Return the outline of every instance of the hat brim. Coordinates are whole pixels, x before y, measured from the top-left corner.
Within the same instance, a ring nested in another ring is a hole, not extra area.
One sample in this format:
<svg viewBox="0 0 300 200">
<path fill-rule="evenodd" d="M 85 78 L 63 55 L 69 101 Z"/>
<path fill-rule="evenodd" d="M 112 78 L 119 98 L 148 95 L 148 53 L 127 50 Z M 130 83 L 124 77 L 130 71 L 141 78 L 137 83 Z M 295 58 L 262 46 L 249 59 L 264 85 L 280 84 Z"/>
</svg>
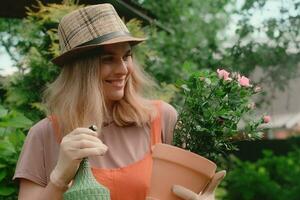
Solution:
<svg viewBox="0 0 300 200">
<path fill-rule="evenodd" d="M 51 60 L 53 63 L 59 66 L 62 66 L 67 63 L 71 61 L 75 58 L 77 58 L 81 56 L 79 55 L 90 51 L 100 47 L 104 45 L 119 43 L 124 42 L 129 42 L 132 46 L 144 41 L 148 39 L 144 38 L 140 38 L 129 36 L 118 36 L 120 37 L 110 39 L 106 41 L 97 44 L 82 46 L 73 48 L 73 49 L 62 54 L 58 56 Z"/>
</svg>

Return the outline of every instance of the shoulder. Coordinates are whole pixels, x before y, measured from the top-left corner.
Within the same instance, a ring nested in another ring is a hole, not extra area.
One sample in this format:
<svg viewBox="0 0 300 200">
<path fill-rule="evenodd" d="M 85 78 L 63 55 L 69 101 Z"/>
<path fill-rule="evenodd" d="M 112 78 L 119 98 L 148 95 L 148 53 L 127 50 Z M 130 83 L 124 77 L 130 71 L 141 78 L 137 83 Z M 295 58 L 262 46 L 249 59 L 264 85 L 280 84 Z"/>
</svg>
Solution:
<svg viewBox="0 0 300 200">
<path fill-rule="evenodd" d="M 173 106 L 166 102 L 162 101 L 160 101 L 160 111 L 163 119 L 168 120 L 166 119 L 171 119 L 176 120 L 177 118 L 177 112 L 175 108 Z"/>
<path fill-rule="evenodd" d="M 50 129 L 48 128 L 52 128 L 51 121 L 50 122 L 49 118 L 45 118 L 41 120 L 35 124 L 30 128 L 30 131 L 37 132 L 44 132 L 48 130 Z"/>
<path fill-rule="evenodd" d="M 177 121 L 177 112 L 175 108 L 171 105 L 170 104 L 163 101 L 160 101 L 158 102 L 159 106 L 159 110 L 161 118 L 161 123 L 162 139 L 164 143 L 171 144 L 173 139 L 173 132 L 175 125 Z"/>
<path fill-rule="evenodd" d="M 31 129 L 38 130 L 42 129 L 49 128 L 50 125 L 51 127 L 51 122 L 49 118 L 45 118 L 41 120 L 34 124 L 31 128 Z"/>
<path fill-rule="evenodd" d="M 51 122 L 48 118 L 44 118 L 32 126 L 29 131 L 28 136 L 28 137 L 37 138 L 43 139 L 44 138 L 52 132 L 52 127 Z"/>
<path fill-rule="evenodd" d="M 27 179 L 44 187 L 47 185 L 47 176 L 46 171 L 49 167 L 47 163 L 51 156 L 50 156 L 48 147 L 51 142 L 51 123 L 49 119 L 46 118 L 41 120 L 35 124 L 31 127 L 28 133 L 20 154 L 13 179 L 17 179 L 22 178 Z"/>
</svg>

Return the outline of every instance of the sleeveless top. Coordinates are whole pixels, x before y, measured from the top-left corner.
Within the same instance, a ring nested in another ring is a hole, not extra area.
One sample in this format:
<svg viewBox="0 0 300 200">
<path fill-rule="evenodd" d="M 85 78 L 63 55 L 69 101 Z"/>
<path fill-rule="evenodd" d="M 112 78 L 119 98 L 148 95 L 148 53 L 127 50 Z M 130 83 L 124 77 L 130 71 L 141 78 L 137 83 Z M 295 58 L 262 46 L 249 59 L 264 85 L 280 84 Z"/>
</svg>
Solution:
<svg viewBox="0 0 300 200">
<path fill-rule="evenodd" d="M 138 161 L 128 165 L 124 167 L 109 169 L 92 167 L 93 174 L 98 182 L 107 187 L 110 191 L 111 196 L 111 200 L 144 200 L 146 197 L 149 189 L 152 169 L 152 146 L 158 143 L 161 143 L 161 125 L 160 102 L 155 100 L 155 105 L 158 111 L 156 118 L 151 122 L 151 141 L 149 145 L 149 150 L 142 159 Z M 58 126 L 58 122 L 52 116 L 50 119 L 52 123 L 55 134 L 57 134 L 57 138 L 60 138 Z"/>
</svg>

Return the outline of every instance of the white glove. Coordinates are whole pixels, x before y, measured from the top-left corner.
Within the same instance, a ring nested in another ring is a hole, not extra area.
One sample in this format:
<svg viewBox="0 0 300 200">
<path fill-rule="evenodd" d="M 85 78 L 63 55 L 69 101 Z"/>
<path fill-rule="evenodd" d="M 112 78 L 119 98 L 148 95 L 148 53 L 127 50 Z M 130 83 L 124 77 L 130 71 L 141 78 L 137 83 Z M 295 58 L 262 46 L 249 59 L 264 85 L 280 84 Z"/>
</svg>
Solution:
<svg viewBox="0 0 300 200">
<path fill-rule="evenodd" d="M 79 167 L 81 161 L 84 157 L 95 156 L 99 156 L 104 154 L 108 149 L 97 136 L 97 132 L 94 131 L 87 128 L 76 128 L 70 133 L 65 136 L 62 140 L 60 146 L 59 154 L 57 163 L 54 169 L 51 173 L 50 177 L 50 181 L 55 185 L 63 189 L 65 189 L 68 185 L 75 175 Z"/>
<path fill-rule="evenodd" d="M 202 192 L 199 193 L 201 194 L 197 194 L 190 190 L 184 187 L 178 185 L 174 185 L 172 188 L 172 192 L 177 196 L 185 200 L 214 200 L 215 198 L 215 193 L 214 195 L 215 190 L 221 181 L 225 176 L 227 171 L 223 170 L 219 172 L 218 172 L 213 176 L 211 180 Z"/>
</svg>

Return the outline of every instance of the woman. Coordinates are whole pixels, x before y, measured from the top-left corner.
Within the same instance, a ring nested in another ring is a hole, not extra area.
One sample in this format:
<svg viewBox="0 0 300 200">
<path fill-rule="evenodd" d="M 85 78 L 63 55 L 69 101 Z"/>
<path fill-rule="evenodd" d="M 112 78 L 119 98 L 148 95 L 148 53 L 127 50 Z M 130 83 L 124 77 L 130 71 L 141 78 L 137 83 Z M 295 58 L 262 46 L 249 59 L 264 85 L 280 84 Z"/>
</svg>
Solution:
<svg viewBox="0 0 300 200">
<path fill-rule="evenodd" d="M 132 47 L 145 39 L 132 37 L 125 25 L 110 4 L 99 4 L 82 8 L 66 15 L 59 24 L 58 32 L 60 41 L 61 53 L 53 62 L 62 67 L 61 72 L 57 79 L 51 84 L 46 92 L 46 103 L 49 109 L 49 117 L 40 121 L 30 129 L 20 156 L 14 178 L 20 179 L 20 186 L 19 199 L 61 199 L 64 192 L 73 178 L 83 157 L 89 157 L 93 172 L 97 180 L 110 189 L 112 199 L 145 199 L 149 184 L 151 169 L 151 145 L 162 141 L 171 144 L 172 136 L 172 131 L 176 122 L 176 110 L 166 102 L 152 101 L 142 97 L 141 93 L 144 85 L 149 82 L 146 76 L 133 62 Z M 97 133 L 87 128 L 94 123 L 98 128 Z M 111 183 L 108 177 L 113 173 L 116 177 Z M 125 180 L 128 184 L 120 186 Z"/>
</svg>

